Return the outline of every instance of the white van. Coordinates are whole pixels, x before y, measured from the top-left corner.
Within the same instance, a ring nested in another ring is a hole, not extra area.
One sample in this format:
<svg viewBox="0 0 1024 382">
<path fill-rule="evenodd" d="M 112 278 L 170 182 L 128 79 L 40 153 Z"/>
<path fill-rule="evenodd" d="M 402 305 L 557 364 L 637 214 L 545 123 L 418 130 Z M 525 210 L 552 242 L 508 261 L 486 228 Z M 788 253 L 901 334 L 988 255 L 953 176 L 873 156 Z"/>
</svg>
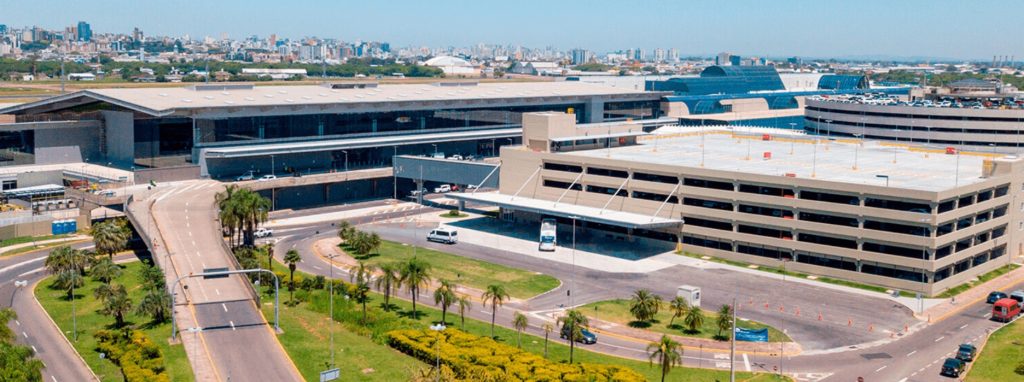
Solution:
<svg viewBox="0 0 1024 382">
<path fill-rule="evenodd" d="M 428 233 L 427 238 L 428 241 L 432 241 L 449 244 L 456 244 L 458 241 L 458 235 L 457 230 L 451 228 L 441 227 L 433 230 Z"/>
</svg>

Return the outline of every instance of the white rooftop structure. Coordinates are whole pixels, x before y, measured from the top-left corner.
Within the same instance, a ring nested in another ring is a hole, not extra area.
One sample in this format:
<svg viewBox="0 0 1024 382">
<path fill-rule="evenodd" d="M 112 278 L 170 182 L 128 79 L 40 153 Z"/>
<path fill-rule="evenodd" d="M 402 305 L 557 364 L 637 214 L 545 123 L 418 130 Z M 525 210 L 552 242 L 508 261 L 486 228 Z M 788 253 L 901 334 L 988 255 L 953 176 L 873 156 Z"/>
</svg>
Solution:
<svg viewBox="0 0 1024 382">
<path fill-rule="evenodd" d="M 575 218 L 592 222 L 637 228 L 653 228 L 680 225 L 684 222 L 680 219 L 670 219 L 641 214 L 560 202 L 489 192 L 490 193 L 450 193 L 445 196 L 457 200 L 480 203 L 518 210 L 568 218 Z"/>
</svg>

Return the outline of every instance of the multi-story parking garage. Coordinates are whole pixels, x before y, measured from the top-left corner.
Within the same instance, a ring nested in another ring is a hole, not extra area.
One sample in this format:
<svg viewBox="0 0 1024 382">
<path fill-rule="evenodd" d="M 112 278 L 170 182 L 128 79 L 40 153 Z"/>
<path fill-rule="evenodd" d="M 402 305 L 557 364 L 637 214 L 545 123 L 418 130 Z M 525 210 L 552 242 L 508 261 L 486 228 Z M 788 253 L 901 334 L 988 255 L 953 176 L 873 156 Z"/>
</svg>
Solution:
<svg viewBox="0 0 1024 382">
<path fill-rule="evenodd" d="M 555 113 L 537 113 L 524 116 L 524 146 L 502 148 L 500 192 L 453 195 L 457 199 L 501 206 L 505 218 L 534 220 L 550 216 L 570 225 L 573 220 L 591 229 L 608 231 L 611 239 L 638 240 L 654 239 L 679 243 L 684 251 L 845 279 L 934 295 L 1008 262 L 1010 253 L 1020 254 L 1021 210 L 1015 197 L 1022 188 L 1024 160 L 1014 157 L 995 158 L 982 155 L 926 155 L 906 149 L 853 140 L 830 141 L 813 136 L 758 129 L 667 127 L 651 135 L 627 126 L 617 127 L 577 125 L 571 116 Z"/>
</svg>

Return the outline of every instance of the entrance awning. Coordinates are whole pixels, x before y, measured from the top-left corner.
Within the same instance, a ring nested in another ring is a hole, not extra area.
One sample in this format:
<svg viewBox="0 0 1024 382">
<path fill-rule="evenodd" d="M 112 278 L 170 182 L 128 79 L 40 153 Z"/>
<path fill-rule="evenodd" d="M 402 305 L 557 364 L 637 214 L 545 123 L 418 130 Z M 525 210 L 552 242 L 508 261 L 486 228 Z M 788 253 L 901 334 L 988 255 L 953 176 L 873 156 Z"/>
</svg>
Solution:
<svg viewBox="0 0 1024 382">
<path fill-rule="evenodd" d="M 492 205 L 508 209 L 567 218 L 575 218 L 579 220 L 630 228 L 652 229 L 682 225 L 684 220 L 678 219 L 670 219 L 634 213 L 610 210 L 603 210 L 599 208 L 565 203 L 557 203 L 552 201 L 494 193 L 449 193 L 447 197 L 457 200 Z"/>
</svg>

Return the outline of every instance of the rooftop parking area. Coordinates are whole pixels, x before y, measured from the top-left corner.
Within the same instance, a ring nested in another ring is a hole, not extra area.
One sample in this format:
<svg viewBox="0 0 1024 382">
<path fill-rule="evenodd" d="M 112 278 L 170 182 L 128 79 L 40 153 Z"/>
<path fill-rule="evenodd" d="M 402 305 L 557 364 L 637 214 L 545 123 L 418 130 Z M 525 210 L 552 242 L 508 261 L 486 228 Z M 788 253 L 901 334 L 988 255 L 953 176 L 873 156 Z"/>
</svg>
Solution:
<svg viewBox="0 0 1024 382">
<path fill-rule="evenodd" d="M 933 108 L 969 109 L 980 110 L 1024 110 L 1024 94 L 1019 95 L 995 94 L 952 94 L 939 96 L 935 99 L 907 101 L 894 96 L 883 94 L 868 93 L 863 95 L 836 95 L 807 97 L 809 100 L 853 104 Z"/>
<path fill-rule="evenodd" d="M 845 183 L 884 186 L 925 191 L 940 191 L 981 181 L 983 159 L 987 157 L 980 155 L 952 155 L 933 153 L 925 157 L 925 153 L 911 150 L 903 145 L 883 145 L 875 141 L 843 140 L 839 141 L 798 134 L 780 134 L 778 129 L 735 127 L 706 127 L 701 135 L 701 127 L 666 127 L 656 131 L 656 135 L 633 146 L 570 152 L 563 155 L 597 158 L 610 158 L 616 160 L 674 166 L 682 168 L 701 168 L 716 170 L 763 175 L 787 176 Z M 772 140 L 763 140 L 764 134 L 769 134 Z M 770 159 L 764 158 L 770 152 Z"/>
</svg>

